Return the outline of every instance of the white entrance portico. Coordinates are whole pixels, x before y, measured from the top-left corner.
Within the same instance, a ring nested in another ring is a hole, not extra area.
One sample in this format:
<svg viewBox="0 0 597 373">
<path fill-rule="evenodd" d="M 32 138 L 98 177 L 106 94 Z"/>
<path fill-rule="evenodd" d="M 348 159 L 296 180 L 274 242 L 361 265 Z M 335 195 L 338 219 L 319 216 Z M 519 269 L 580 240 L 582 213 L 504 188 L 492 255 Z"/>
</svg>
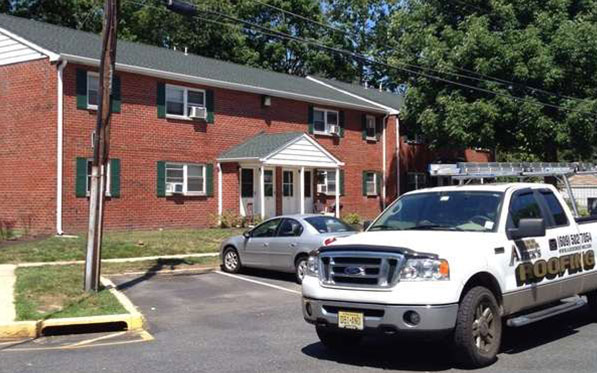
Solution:
<svg viewBox="0 0 597 373">
<path fill-rule="evenodd" d="M 295 132 L 290 133 L 268 134 L 262 133 L 236 146 L 220 155 L 217 159 L 218 163 L 236 162 L 239 166 L 239 206 L 241 215 L 245 216 L 256 215 L 266 218 L 274 216 L 278 213 L 287 214 L 313 212 L 313 204 L 315 192 L 314 183 L 315 175 L 317 170 L 334 170 L 335 180 L 335 185 L 340 185 L 340 167 L 345 164 L 337 159 L 316 141 L 305 133 Z M 340 211 L 340 188 L 335 188 L 335 215 L 339 217 Z M 222 180 L 218 177 L 218 190 L 222 190 Z M 222 194 L 220 193 L 218 203 L 222 206 Z"/>
</svg>

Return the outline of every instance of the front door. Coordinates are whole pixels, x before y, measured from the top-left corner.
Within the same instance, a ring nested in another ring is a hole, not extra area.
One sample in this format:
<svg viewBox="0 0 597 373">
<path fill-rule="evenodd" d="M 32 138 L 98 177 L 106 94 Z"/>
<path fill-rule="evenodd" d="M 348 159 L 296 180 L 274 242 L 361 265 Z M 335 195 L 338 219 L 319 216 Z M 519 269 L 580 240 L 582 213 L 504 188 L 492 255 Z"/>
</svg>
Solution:
<svg viewBox="0 0 597 373">
<path fill-rule="evenodd" d="M 255 189 L 255 169 L 251 168 L 241 168 L 241 202 L 240 211 L 242 216 L 252 216 L 256 214 L 257 203 L 255 196 L 256 196 Z"/>
<path fill-rule="evenodd" d="M 264 189 L 265 211 L 265 217 L 267 218 L 272 217 L 276 215 L 275 193 L 275 171 L 272 169 L 264 169 Z"/>
<path fill-rule="evenodd" d="M 305 170 L 304 179 L 304 183 L 305 213 L 312 213 L 314 205 L 313 194 L 313 170 Z"/>
<path fill-rule="evenodd" d="M 283 170 L 282 186 L 283 190 L 282 202 L 283 206 L 283 214 L 292 214 L 298 212 L 297 205 L 297 190 L 296 186 L 297 176 L 297 170 Z"/>
</svg>

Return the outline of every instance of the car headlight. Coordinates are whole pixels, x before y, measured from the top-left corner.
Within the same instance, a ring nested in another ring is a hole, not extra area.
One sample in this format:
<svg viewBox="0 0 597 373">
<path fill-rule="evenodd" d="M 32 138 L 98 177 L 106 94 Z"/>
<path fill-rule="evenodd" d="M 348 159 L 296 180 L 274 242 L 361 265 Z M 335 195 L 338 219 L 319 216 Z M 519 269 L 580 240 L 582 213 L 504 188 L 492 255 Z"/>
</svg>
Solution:
<svg viewBox="0 0 597 373">
<path fill-rule="evenodd" d="M 306 275 L 311 276 L 318 277 L 319 263 L 319 255 L 317 254 L 311 254 L 308 259 L 307 264 L 307 268 Z"/>
<path fill-rule="evenodd" d="M 404 281 L 417 281 L 440 280 L 449 280 L 450 276 L 449 265 L 447 261 L 442 259 L 408 259 L 405 265 L 400 272 L 400 279 Z"/>
</svg>

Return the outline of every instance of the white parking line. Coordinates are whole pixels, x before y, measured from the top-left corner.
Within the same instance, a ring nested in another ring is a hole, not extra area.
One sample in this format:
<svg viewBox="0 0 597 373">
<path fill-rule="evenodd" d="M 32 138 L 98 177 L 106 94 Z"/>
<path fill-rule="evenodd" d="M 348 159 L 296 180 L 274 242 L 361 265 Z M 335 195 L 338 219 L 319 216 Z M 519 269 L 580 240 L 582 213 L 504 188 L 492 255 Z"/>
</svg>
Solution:
<svg viewBox="0 0 597 373">
<path fill-rule="evenodd" d="M 215 273 L 226 276 L 234 278 L 253 283 L 273 288 L 291 293 L 301 295 L 301 292 L 283 287 L 251 279 L 241 276 L 223 272 L 219 271 L 215 271 Z"/>
</svg>

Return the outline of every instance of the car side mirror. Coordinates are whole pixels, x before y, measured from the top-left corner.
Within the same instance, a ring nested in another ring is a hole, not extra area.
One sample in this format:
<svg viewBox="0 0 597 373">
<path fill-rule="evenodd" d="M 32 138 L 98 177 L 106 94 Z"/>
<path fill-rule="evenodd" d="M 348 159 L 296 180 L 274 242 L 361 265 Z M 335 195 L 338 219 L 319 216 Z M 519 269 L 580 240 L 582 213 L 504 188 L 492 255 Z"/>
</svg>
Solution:
<svg viewBox="0 0 597 373">
<path fill-rule="evenodd" d="M 545 221 L 541 218 L 530 218 L 528 219 L 521 219 L 519 222 L 519 228 L 514 228 L 508 229 L 509 237 L 510 239 L 515 240 L 530 237 L 542 237 L 546 235 L 545 226 Z"/>
<path fill-rule="evenodd" d="M 365 230 L 371 225 L 372 221 L 368 220 L 367 220 L 363 222 L 363 230 Z"/>
<path fill-rule="evenodd" d="M 249 239 L 251 236 L 251 231 L 249 230 L 245 231 L 244 231 L 242 235 L 245 237 L 243 238 Z"/>
</svg>

